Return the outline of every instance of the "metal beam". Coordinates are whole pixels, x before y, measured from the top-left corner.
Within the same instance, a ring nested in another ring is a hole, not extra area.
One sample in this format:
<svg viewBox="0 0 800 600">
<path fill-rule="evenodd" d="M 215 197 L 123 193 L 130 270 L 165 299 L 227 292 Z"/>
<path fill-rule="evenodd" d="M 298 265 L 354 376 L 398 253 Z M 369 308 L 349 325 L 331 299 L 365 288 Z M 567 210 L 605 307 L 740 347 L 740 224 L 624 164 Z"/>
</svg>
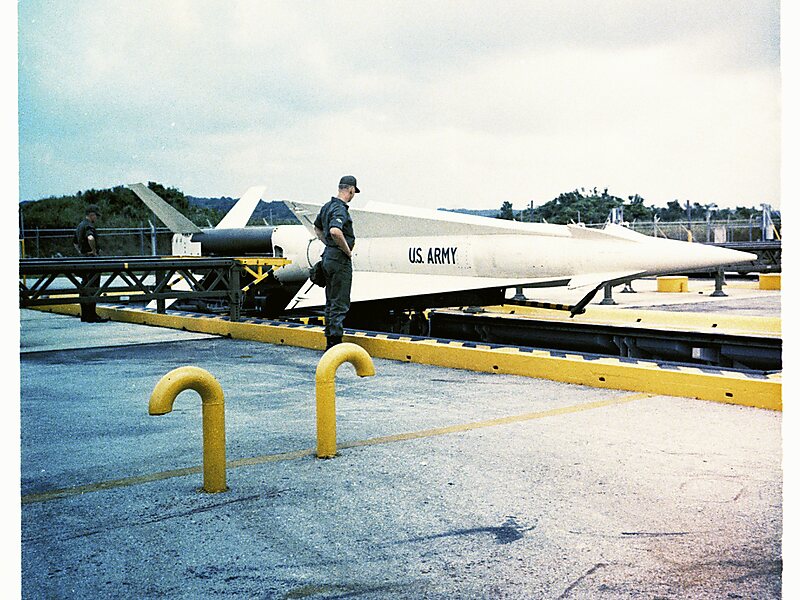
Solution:
<svg viewBox="0 0 800 600">
<path fill-rule="evenodd" d="M 262 276 L 254 286 L 264 279 L 263 274 L 290 262 L 282 258 L 253 258 L 165 257 L 110 257 L 106 258 L 90 258 L 23 259 L 19 261 L 19 299 L 21 307 L 94 303 L 112 300 L 116 301 L 125 294 L 146 302 L 156 300 L 159 312 L 164 312 L 166 300 L 212 300 L 227 301 L 231 320 L 239 320 L 242 300 L 242 282 L 250 284 L 253 271 L 249 267 L 256 263 Z M 172 290 L 168 283 L 180 277 L 189 284 L 190 290 Z"/>
</svg>

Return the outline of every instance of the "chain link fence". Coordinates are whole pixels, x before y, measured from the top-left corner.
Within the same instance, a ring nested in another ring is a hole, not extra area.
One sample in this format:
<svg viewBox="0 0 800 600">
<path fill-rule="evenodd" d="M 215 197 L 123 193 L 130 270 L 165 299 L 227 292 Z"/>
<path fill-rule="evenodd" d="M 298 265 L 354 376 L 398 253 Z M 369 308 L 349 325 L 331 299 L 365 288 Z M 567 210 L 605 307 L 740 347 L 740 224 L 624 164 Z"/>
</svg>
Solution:
<svg viewBox="0 0 800 600">
<path fill-rule="evenodd" d="M 780 240 L 781 223 L 780 218 L 772 218 L 767 223 L 763 223 L 761 218 L 755 218 L 750 220 L 659 222 L 640 222 L 626 223 L 630 228 L 642 234 L 672 239 L 705 243 L 749 242 L 772 240 Z"/>
<path fill-rule="evenodd" d="M 110 256 L 134 256 L 171 255 L 172 232 L 166 227 L 153 228 L 147 227 L 138 228 L 97 228 L 101 255 Z M 20 232 L 20 258 L 48 258 L 79 255 L 73 244 L 75 229 L 41 229 L 35 228 Z"/>
</svg>

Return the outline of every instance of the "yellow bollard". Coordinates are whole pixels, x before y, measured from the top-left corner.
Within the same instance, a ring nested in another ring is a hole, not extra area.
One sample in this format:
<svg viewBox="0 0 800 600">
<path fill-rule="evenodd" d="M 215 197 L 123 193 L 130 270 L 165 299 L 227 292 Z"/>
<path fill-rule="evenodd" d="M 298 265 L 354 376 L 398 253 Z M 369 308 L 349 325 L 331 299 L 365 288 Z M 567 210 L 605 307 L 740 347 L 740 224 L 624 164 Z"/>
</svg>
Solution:
<svg viewBox="0 0 800 600">
<path fill-rule="evenodd" d="M 688 292 L 688 276 L 659 276 L 657 279 L 657 292 L 678 293 Z"/>
<path fill-rule="evenodd" d="M 226 485 L 226 460 L 224 410 L 224 395 L 220 384 L 208 371 L 194 366 L 185 366 L 173 370 L 162 377 L 153 390 L 149 403 L 149 415 L 163 415 L 172 411 L 174 401 L 178 394 L 187 389 L 192 389 L 200 394 L 202 402 L 203 440 L 203 490 L 210 493 L 224 492 L 228 489 Z"/>
<path fill-rule="evenodd" d="M 336 424 L 335 401 L 335 373 L 339 366 L 345 362 L 352 363 L 359 377 L 373 376 L 375 371 L 373 362 L 367 351 L 355 344 L 349 343 L 341 343 L 326 351 L 319 362 L 316 371 L 316 408 L 317 430 L 317 458 L 333 458 L 336 453 Z"/>
<path fill-rule="evenodd" d="M 759 275 L 759 290 L 781 290 L 781 273 L 763 273 Z"/>
</svg>

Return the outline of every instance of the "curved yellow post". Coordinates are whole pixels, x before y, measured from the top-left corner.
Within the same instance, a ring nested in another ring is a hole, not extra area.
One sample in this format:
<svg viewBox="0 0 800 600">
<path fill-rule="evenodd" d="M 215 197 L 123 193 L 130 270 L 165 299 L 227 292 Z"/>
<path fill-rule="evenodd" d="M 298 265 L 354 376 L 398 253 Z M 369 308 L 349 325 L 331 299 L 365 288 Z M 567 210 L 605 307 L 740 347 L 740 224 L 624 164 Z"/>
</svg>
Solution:
<svg viewBox="0 0 800 600">
<path fill-rule="evenodd" d="M 340 343 L 326 351 L 320 360 L 316 370 L 316 408 L 317 430 L 317 458 L 330 458 L 336 455 L 336 425 L 335 402 L 335 373 L 339 366 L 345 362 L 351 363 L 360 377 L 371 376 L 375 374 L 374 364 L 367 351 L 355 344 L 349 343 Z"/>
<path fill-rule="evenodd" d="M 152 392 L 149 403 L 149 415 L 162 415 L 172 411 L 174 401 L 178 394 L 188 389 L 198 392 L 202 400 L 203 440 L 203 463 L 204 483 L 203 488 L 206 492 L 213 493 L 227 491 L 224 411 L 224 395 L 220 384 L 208 371 L 194 366 L 187 366 L 174 369 L 161 378 Z"/>
</svg>

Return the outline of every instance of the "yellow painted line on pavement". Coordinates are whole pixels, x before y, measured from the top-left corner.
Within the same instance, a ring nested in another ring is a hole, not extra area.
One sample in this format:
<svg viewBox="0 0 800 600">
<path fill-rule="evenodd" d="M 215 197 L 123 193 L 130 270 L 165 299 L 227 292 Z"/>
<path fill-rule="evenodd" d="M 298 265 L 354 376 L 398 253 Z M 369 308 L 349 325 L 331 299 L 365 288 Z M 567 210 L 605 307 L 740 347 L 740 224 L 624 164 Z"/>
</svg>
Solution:
<svg viewBox="0 0 800 600">
<path fill-rule="evenodd" d="M 630 402 L 651 397 L 651 394 L 637 393 L 600 401 L 584 403 L 529 413 L 475 422 L 372 438 L 338 444 L 337 449 L 345 449 L 370 446 L 470 431 L 475 429 L 491 427 L 586 411 Z M 21 497 L 21 504 L 29 504 L 99 491 L 136 485 L 202 473 L 202 466 L 190 467 L 72 487 L 25 495 Z M 298 459 L 316 455 L 316 447 L 296 451 L 227 461 L 227 469 Z"/>
<path fill-rule="evenodd" d="M 344 449 L 368 446 L 381 444 L 469 431 L 481 428 L 497 426 L 585 411 L 603 407 L 622 404 L 633 401 L 652 397 L 652 394 L 638 393 L 612 399 L 581 404 L 524 414 L 444 427 L 368 439 L 360 441 L 346 442 L 338 445 L 338 449 Z"/>
</svg>

